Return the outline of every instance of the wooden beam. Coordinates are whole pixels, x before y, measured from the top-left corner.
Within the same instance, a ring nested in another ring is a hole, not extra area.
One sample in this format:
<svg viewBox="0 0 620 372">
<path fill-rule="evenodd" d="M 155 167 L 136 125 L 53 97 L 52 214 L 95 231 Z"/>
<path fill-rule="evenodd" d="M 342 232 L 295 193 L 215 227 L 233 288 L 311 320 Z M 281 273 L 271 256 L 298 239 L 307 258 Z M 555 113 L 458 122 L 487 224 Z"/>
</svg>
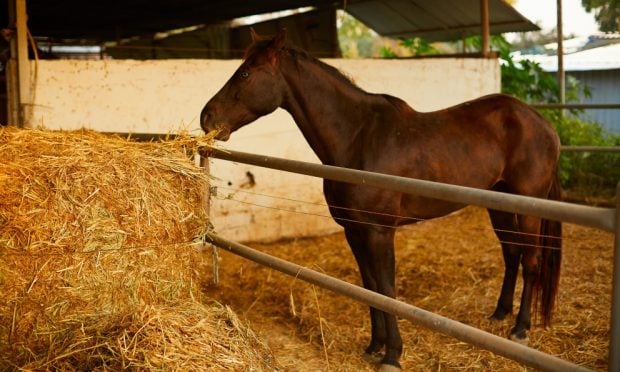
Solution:
<svg viewBox="0 0 620 372">
<path fill-rule="evenodd" d="M 17 42 L 14 36 L 9 39 L 9 58 L 6 65 L 6 75 L 7 103 L 7 124 L 12 125 L 18 125 L 19 121 L 19 95 L 17 61 Z M 7 2 L 8 18 L 8 29 L 15 29 L 16 19 L 15 1 L 11 0 Z"/>
<path fill-rule="evenodd" d="M 482 56 L 488 56 L 490 52 L 490 30 L 489 11 L 488 0 L 480 0 L 481 24 L 482 41 L 481 52 Z"/>
<path fill-rule="evenodd" d="M 19 96 L 19 120 L 18 125 L 22 127 L 27 126 L 30 118 L 31 106 L 32 105 L 31 98 L 30 63 L 28 57 L 28 30 L 27 23 L 26 0 L 15 0 L 17 41 L 17 66 L 18 74 Z"/>
<path fill-rule="evenodd" d="M 7 77 L 7 94 L 8 124 L 23 127 L 29 124 L 32 103 L 30 69 L 30 62 L 28 58 L 28 35 L 26 5 L 26 0 L 8 0 L 9 23 L 8 28 L 13 31 L 10 41 L 10 58 L 7 64 L 6 79 Z"/>
</svg>

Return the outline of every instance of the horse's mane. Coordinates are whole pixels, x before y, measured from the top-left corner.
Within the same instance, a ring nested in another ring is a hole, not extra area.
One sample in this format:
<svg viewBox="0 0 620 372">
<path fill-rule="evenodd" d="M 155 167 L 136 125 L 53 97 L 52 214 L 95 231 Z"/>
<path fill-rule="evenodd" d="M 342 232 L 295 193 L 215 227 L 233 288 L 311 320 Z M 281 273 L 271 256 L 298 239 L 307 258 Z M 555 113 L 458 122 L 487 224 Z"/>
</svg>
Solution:
<svg viewBox="0 0 620 372">
<path fill-rule="evenodd" d="M 348 85 L 353 88 L 361 90 L 353 81 L 350 77 L 338 69 L 321 61 L 304 50 L 296 47 L 289 43 L 283 48 L 282 52 L 290 56 L 294 61 L 296 63 L 300 61 L 307 61 L 317 65 L 324 71 L 337 80 Z M 266 49 L 270 46 L 271 40 L 262 40 L 255 42 L 245 51 L 244 60 L 248 59 L 249 57 Z"/>
</svg>

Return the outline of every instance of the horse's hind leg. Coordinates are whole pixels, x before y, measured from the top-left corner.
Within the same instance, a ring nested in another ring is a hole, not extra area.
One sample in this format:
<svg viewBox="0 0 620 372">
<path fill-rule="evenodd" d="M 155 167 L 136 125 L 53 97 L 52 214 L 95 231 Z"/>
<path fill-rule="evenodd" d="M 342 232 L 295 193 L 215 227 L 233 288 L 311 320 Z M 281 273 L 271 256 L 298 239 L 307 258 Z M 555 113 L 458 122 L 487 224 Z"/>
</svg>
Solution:
<svg viewBox="0 0 620 372">
<path fill-rule="evenodd" d="M 493 210 L 488 210 L 494 230 L 501 244 L 505 267 L 502 286 L 496 309 L 490 319 L 499 320 L 503 320 L 507 315 L 512 313 L 514 296 L 521 252 L 521 248 L 509 243 L 516 240 L 513 232 L 517 230 L 517 222 L 515 214 Z"/>
<path fill-rule="evenodd" d="M 518 215 L 518 223 L 520 232 L 519 241 L 523 247 L 523 251 L 521 259 L 523 283 L 523 288 L 520 306 L 515 325 L 512 329 L 510 334 L 510 338 L 521 343 L 528 343 L 527 330 L 529 330 L 531 325 L 531 315 L 532 299 L 534 294 L 535 288 L 538 284 L 541 250 L 539 246 L 539 237 L 541 220 L 537 217 Z"/>
<path fill-rule="evenodd" d="M 527 332 L 531 325 L 531 313 L 532 299 L 538 275 L 540 250 L 538 246 L 538 235 L 540 227 L 540 219 L 535 217 L 511 214 L 511 213 L 489 210 L 490 217 L 496 234 L 501 242 L 505 265 L 505 272 L 501 291 L 495 311 L 491 317 L 493 319 L 504 319 L 506 315 L 512 312 L 515 288 L 519 264 L 520 262 L 522 266 L 523 288 L 519 310 L 515 324 L 510 333 L 510 338 L 521 343 L 527 343 Z"/>
</svg>

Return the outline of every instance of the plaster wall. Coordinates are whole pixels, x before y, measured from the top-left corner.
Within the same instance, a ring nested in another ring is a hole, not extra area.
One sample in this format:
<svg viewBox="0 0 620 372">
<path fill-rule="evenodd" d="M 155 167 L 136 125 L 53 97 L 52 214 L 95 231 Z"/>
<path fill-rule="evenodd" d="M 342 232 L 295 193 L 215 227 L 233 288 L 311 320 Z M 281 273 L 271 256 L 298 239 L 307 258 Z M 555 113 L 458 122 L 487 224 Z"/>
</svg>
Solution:
<svg viewBox="0 0 620 372">
<path fill-rule="evenodd" d="M 199 134 L 199 112 L 208 99 L 216 93 L 241 63 L 237 60 L 160 60 L 144 61 L 122 60 L 86 61 L 66 60 L 39 60 L 36 68 L 37 72 L 33 124 L 53 129 L 77 129 L 83 127 L 107 132 L 173 133 L 182 129 Z M 318 179 L 213 159 L 210 168 L 217 191 L 211 206 L 212 221 L 220 235 L 239 241 L 270 241 L 285 238 L 319 235 L 336 231 L 340 228 L 329 218 L 322 195 L 322 181 Z M 371 92 L 386 93 L 402 98 L 418 111 L 428 111 L 442 108 L 500 90 L 499 62 L 493 59 L 438 58 L 405 60 L 352 60 L 332 59 L 324 60 L 347 74 L 362 88 Z M 313 162 L 319 161 L 303 138 L 289 114 L 281 109 L 238 131 L 222 147 L 242 151 Z"/>
</svg>

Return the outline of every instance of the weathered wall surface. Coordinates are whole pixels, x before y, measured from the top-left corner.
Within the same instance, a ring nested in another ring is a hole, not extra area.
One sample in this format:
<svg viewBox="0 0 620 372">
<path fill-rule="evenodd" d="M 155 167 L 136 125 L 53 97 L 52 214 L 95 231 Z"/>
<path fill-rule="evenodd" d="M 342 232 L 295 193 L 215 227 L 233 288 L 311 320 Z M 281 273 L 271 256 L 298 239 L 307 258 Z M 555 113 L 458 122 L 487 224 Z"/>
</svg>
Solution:
<svg viewBox="0 0 620 372">
<path fill-rule="evenodd" d="M 35 103 L 33 111 L 33 124 L 55 129 L 74 129 L 84 127 L 102 131 L 167 133 L 185 129 L 199 134 L 199 113 L 206 101 L 217 92 L 239 65 L 240 61 L 197 60 L 118 61 L 39 61 Z M 321 192 L 321 180 L 302 176 L 216 160 L 211 160 L 211 171 L 218 189 L 212 204 L 212 219 L 217 231 L 224 236 L 240 241 L 267 240 L 314 235 L 337 231 L 337 226 L 329 217 Z M 325 60 L 343 71 L 365 90 L 390 94 L 402 98 L 419 112 L 438 109 L 500 90 L 499 63 L 490 59 L 459 59 L 442 58 L 413 60 Z M 307 161 L 318 162 L 287 112 L 277 111 L 238 131 L 222 147 L 243 151 Z"/>
</svg>

